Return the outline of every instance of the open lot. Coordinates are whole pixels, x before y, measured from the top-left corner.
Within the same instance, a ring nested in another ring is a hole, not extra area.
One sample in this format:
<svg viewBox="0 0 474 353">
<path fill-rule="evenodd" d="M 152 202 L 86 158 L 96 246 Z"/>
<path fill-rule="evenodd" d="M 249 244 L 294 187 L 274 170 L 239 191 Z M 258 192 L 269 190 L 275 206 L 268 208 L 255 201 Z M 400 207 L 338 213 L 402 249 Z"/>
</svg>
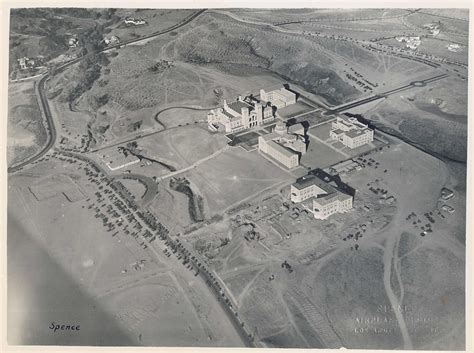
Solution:
<svg viewBox="0 0 474 353">
<path fill-rule="evenodd" d="M 248 198 L 252 198 L 255 194 L 263 190 L 291 180 L 292 176 L 270 162 L 255 152 L 247 152 L 239 148 L 232 148 L 214 158 L 203 163 L 191 171 L 184 174 L 197 188 L 199 192 L 204 198 L 208 208 L 210 215 L 220 213 L 224 210 Z"/>
<path fill-rule="evenodd" d="M 307 152 L 302 156 L 301 160 L 301 164 L 309 168 L 319 167 L 320 168 L 325 168 L 332 165 L 342 161 L 348 159 L 348 156 L 340 153 L 335 149 L 317 141 L 313 140 L 309 144 Z"/>
<path fill-rule="evenodd" d="M 452 348 L 458 344 L 457 330 L 451 331 L 460 316 L 463 281 L 463 245 L 458 242 L 456 234 L 463 234 L 461 229 L 454 234 L 447 232 L 455 216 L 439 213 L 439 193 L 443 186 L 459 185 L 462 194 L 462 174 L 433 157 L 410 146 L 394 140 L 380 151 L 372 152 L 362 158 L 370 158 L 378 163 L 346 176 L 342 179 L 356 189 L 354 209 L 344 215 L 335 215 L 324 221 L 317 221 L 302 211 L 298 204 L 292 204 L 274 189 L 257 197 L 228 218 L 186 236 L 186 240 L 202 251 L 202 256 L 214 267 L 238 304 L 241 315 L 251 327 L 257 327 L 255 334 L 262 343 L 282 347 L 337 347 L 342 344 L 354 347 L 403 347 L 402 329 L 394 312 L 376 311 L 381 307 L 402 304 L 411 310 L 403 315 L 409 333 L 415 346 L 433 347 L 434 342 L 444 342 L 443 347 Z M 449 288 L 441 285 L 416 286 L 414 276 L 435 276 L 439 271 L 416 259 L 420 251 L 429 257 L 438 256 L 444 271 L 454 271 L 458 274 L 451 279 Z M 419 235 L 421 228 L 405 217 L 413 211 L 424 224 L 430 221 L 422 214 L 432 211 L 436 221 L 432 226 L 432 232 L 423 237 Z M 437 308 L 443 295 L 453 299 L 453 312 Z M 342 304 L 333 293 L 350 290 L 351 300 Z M 282 269 L 280 265 L 285 259 L 292 266 L 293 272 Z M 368 320 L 376 316 L 389 319 L 386 323 Z M 395 203 L 384 202 L 389 195 L 394 197 Z M 387 194 L 375 193 L 370 189 L 386 190 Z M 457 224 L 465 224 L 462 211 Z M 392 257 L 394 249 L 399 249 L 400 255 Z M 464 207 L 462 198 L 455 204 Z M 428 295 L 432 298 L 429 302 L 422 302 Z M 414 262 L 416 270 L 409 266 Z M 348 237 L 357 233 L 358 237 Z"/>
<path fill-rule="evenodd" d="M 9 210 L 22 219 L 22 230 L 47 250 L 48 255 L 63 268 L 67 275 L 85 291 L 88 297 L 111 317 L 111 324 L 127 331 L 135 344 L 150 344 L 159 338 L 163 345 L 175 345 L 180 341 L 183 345 L 234 346 L 242 344 L 220 306 L 216 304 L 205 283 L 198 281 L 190 285 L 190 281 L 196 279 L 194 272 L 189 270 L 175 258 L 170 258 L 161 253 L 161 246 L 151 245 L 145 248 L 129 232 L 136 228 L 122 218 L 113 220 L 114 225 L 105 227 L 103 214 L 109 214 L 107 210 L 120 210 L 108 199 L 117 200 L 111 187 L 97 184 L 94 174 L 87 170 L 87 163 L 56 154 L 44 158 L 26 174 L 18 175 L 10 181 Z M 88 198 L 71 202 L 62 194 L 50 195 L 39 202 L 28 187 L 40 181 L 45 185 L 46 179 L 66 174 L 78 184 Z M 70 317 L 82 318 L 80 313 L 70 310 L 57 313 L 56 321 L 66 320 Z M 54 342 L 51 333 L 43 332 L 40 338 L 45 344 Z M 109 335 L 103 337 L 103 344 L 113 344 L 114 338 Z M 31 307 L 25 305 L 22 309 L 26 318 L 30 316 Z M 42 277 L 43 281 L 48 282 L 48 277 Z M 41 316 L 43 321 L 51 319 Z M 52 307 L 47 313 L 55 312 Z M 87 327 L 86 322 L 79 323 Z M 65 292 L 61 295 L 70 295 Z"/>
<path fill-rule="evenodd" d="M 307 104 L 303 101 L 297 101 L 297 103 L 280 109 L 278 110 L 278 114 L 284 119 L 289 119 L 302 114 L 307 113 L 315 109 L 315 108 Z"/>
<path fill-rule="evenodd" d="M 7 133 L 8 137 L 7 142 L 7 164 L 11 165 L 28 157 L 36 153 L 46 141 L 46 132 L 42 121 L 43 121 L 34 90 L 35 85 L 34 81 L 9 84 L 8 93 L 8 126 Z"/>
</svg>

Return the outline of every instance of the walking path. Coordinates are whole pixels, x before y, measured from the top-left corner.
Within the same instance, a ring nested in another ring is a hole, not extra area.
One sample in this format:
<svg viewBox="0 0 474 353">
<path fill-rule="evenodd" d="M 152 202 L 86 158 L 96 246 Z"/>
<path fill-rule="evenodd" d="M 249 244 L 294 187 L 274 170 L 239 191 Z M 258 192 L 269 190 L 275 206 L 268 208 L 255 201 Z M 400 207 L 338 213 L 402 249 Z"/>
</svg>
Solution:
<svg viewBox="0 0 474 353">
<path fill-rule="evenodd" d="M 185 172 L 191 170 L 195 168 L 201 164 L 219 155 L 229 149 L 230 147 L 229 145 L 225 145 L 224 147 L 218 150 L 212 154 L 200 160 L 199 160 L 187 167 L 168 174 L 159 178 L 161 180 L 163 180 L 174 176 Z"/>
</svg>

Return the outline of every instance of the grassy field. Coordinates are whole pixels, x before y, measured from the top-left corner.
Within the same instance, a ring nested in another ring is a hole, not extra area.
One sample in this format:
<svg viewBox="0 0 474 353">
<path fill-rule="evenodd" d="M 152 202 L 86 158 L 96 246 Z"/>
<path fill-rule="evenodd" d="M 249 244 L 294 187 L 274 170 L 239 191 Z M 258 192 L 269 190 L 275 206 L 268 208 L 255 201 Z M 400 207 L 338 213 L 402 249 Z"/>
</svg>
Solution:
<svg viewBox="0 0 474 353">
<path fill-rule="evenodd" d="M 284 118 L 288 118 L 289 119 L 294 117 L 295 116 L 309 112 L 309 111 L 314 110 L 314 108 L 303 102 L 299 101 L 297 103 L 283 108 L 278 110 L 278 114 Z"/>
<path fill-rule="evenodd" d="M 43 121 L 34 90 L 34 81 L 25 82 L 10 84 L 8 92 L 8 119 L 7 142 L 7 163 L 10 165 L 36 153 L 46 141 L 46 132 L 44 128 Z"/>
<path fill-rule="evenodd" d="M 223 135 L 210 133 L 205 126 L 192 124 L 194 125 L 184 126 L 164 131 L 144 138 L 137 141 L 138 147 L 142 150 L 141 154 L 154 159 L 163 160 L 178 169 L 184 168 L 214 153 L 225 146 L 226 146 L 227 140 Z"/>
<path fill-rule="evenodd" d="M 307 152 L 301 157 L 301 164 L 312 169 L 317 168 L 325 168 L 329 166 L 337 163 L 348 158 L 346 155 L 339 153 L 337 149 L 331 147 L 309 136 L 310 142 L 308 146 Z"/>
</svg>

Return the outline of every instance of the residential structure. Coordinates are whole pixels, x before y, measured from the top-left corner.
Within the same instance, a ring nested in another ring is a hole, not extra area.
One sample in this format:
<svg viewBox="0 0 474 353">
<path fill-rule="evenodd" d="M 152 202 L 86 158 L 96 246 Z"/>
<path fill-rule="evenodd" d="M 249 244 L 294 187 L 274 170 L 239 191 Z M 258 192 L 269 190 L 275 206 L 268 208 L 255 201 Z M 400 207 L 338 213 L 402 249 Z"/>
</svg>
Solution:
<svg viewBox="0 0 474 353">
<path fill-rule="evenodd" d="M 321 179 L 315 175 L 310 174 L 297 179 L 295 183 L 291 185 L 290 196 L 292 202 L 301 203 L 301 205 L 313 214 L 316 219 L 325 219 L 336 213 L 341 213 L 349 211 L 352 207 L 353 196 L 340 191 L 336 185 Z"/>
<path fill-rule="evenodd" d="M 280 119 L 272 132 L 258 137 L 258 147 L 260 151 L 270 156 L 285 166 L 290 169 L 298 166 L 302 154 L 306 153 L 307 145 L 305 133 L 305 130 L 302 124 L 295 124 L 289 127 L 282 121 Z"/>
<path fill-rule="evenodd" d="M 427 29 L 429 33 L 430 34 L 434 37 L 438 35 L 440 32 L 440 24 L 439 22 L 437 23 L 430 23 L 423 26 L 423 28 Z"/>
<path fill-rule="evenodd" d="M 271 106 L 272 105 L 279 109 L 287 106 L 296 103 L 296 94 L 290 91 L 283 87 L 277 90 L 267 92 L 262 89 L 260 91 L 260 99 L 265 102 L 271 102 Z"/>
<path fill-rule="evenodd" d="M 27 57 L 22 57 L 24 58 L 17 59 L 18 63 L 20 67 L 20 70 L 26 70 L 35 66 L 35 64 L 34 60 Z"/>
<path fill-rule="evenodd" d="M 374 131 L 368 127 L 369 126 L 360 122 L 355 118 L 349 117 L 337 117 L 335 122 L 333 122 L 331 127 L 330 136 L 332 140 L 338 140 L 346 146 L 352 149 L 362 146 L 373 141 Z"/>
<path fill-rule="evenodd" d="M 77 38 L 73 37 L 72 37 L 68 40 L 68 44 L 69 48 L 75 48 L 79 46 L 79 40 Z"/>
<path fill-rule="evenodd" d="M 120 39 L 117 36 L 113 35 L 109 38 L 110 37 L 105 37 L 104 39 L 104 43 L 107 45 L 112 45 L 120 43 Z"/>
<path fill-rule="evenodd" d="M 457 43 L 450 43 L 452 44 L 447 45 L 447 49 L 452 52 L 461 52 L 463 50 L 463 46 L 462 46 Z"/>
<path fill-rule="evenodd" d="M 403 36 L 399 36 L 395 38 L 398 42 L 402 42 L 406 43 L 406 47 L 410 49 L 415 50 L 418 48 L 421 43 L 421 40 L 419 36 L 415 36 L 407 37 Z"/>
<path fill-rule="evenodd" d="M 125 24 L 142 25 L 146 24 L 146 21 L 142 19 L 130 17 L 128 17 L 124 19 Z"/>
</svg>

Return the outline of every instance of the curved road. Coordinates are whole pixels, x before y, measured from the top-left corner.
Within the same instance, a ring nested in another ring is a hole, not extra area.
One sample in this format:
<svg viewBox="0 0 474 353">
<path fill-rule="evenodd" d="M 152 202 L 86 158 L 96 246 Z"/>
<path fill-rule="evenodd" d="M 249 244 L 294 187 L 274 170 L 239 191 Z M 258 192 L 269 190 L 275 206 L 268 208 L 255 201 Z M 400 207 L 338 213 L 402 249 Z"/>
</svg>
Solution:
<svg viewBox="0 0 474 353">
<path fill-rule="evenodd" d="M 175 106 L 171 107 L 165 108 L 157 112 L 154 117 L 154 120 L 158 123 L 166 130 L 167 128 L 165 124 L 159 120 L 158 116 L 162 113 L 168 110 L 175 109 L 181 109 L 197 111 L 204 111 L 214 109 L 218 107 L 204 108 L 198 108 L 182 106 Z"/>
<path fill-rule="evenodd" d="M 43 147 L 39 153 L 14 166 L 8 168 L 8 173 L 12 173 L 22 169 L 25 166 L 36 161 L 49 151 L 53 146 L 56 140 L 56 130 L 52 118 L 49 105 L 44 91 L 44 83 L 49 79 L 49 74 L 45 74 L 41 79 L 38 84 L 36 88 L 37 92 L 37 96 L 40 98 L 38 104 L 39 102 L 40 109 L 46 121 L 46 125 L 45 127 L 48 138 L 47 144 Z"/>
<path fill-rule="evenodd" d="M 141 183 L 145 186 L 145 193 L 141 196 L 141 200 L 136 200 L 141 203 L 142 206 L 146 206 L 148 204 L 153 200 L 156 195 L 158 191 L 158 184 L 151 178 L 147 176 L 139 174 L 121 174 L 114 176 L 114 179 L 127 179 L 136 180 Z"/>
<path fill-rule="evenodd" d="M 28 158 L 22 162 L 8 168 L 8 173 L 13 173 L 20 170 L 25 166 L 36 161 L 44 155 L 54 146 L 56 139 L 56 130 L 53 122 L 49 105 L 44 89 L 45 82 L 49 79 L 50 74 L 46 73 L 40 80 L 37 87 L 37 92 L 40 102 L 40 109 L 41 109 L 47 124 L 46 131 L 48 135 L 48 141 L 38 154 Z M 142 40 L 151 38 L 168 33 L 181 27 L 187 24 L 207 10 L 206 8 L 201 10 L 197 11 L 186 18 L 181 22 L 165 30 L 157 32 L 120 43 L 116 45 L 105 48 L 97 52 L 97 54 L 128 45 Z M 56 72 L 60 72 L 63 71 L 70 66 L 82 61 L 87 56 L 83 56 L 72 60 L 58 67 Z"/>
</svg>

